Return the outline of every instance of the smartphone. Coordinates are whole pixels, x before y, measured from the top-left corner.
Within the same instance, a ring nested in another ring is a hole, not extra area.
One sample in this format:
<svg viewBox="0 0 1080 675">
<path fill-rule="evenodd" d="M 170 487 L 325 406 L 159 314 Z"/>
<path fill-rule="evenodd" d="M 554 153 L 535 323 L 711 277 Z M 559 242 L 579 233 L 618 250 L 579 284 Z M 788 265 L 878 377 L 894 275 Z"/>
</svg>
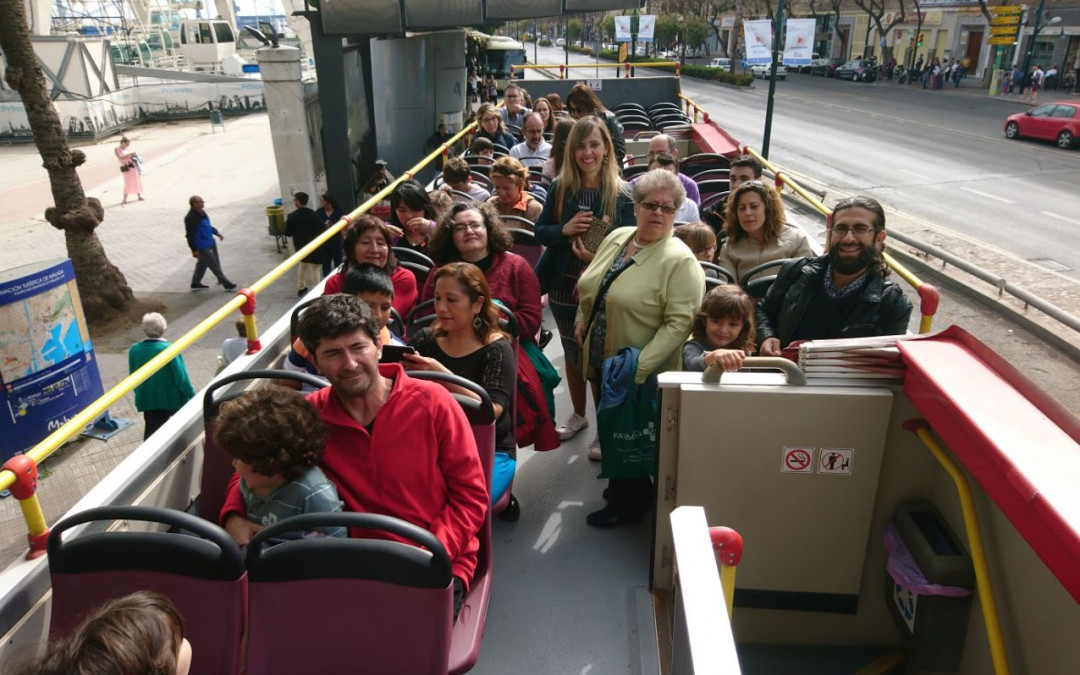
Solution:
<svg viewBox="0 0 1080 675">
<path fill-rule="evenodd" d="M 382 354 L 380 359 L 380 363 L 396 363 L 400 362 L 405 354 L 415 354 L 416 352 L 414 348 L 410 346 L 392 345 L 384 345 L 382 348 Z"/>
</svg>

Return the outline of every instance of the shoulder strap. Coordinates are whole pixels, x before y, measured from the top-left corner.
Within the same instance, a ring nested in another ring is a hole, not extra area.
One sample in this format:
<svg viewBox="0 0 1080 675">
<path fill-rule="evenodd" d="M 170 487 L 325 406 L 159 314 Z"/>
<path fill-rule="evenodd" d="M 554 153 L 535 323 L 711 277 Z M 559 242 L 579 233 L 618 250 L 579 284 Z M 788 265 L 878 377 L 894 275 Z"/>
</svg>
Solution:
<svg viewBox="0 0 1080 675">
<path fill-rule="evenodd" d="M 599 308 L 611 286 L 617 278 L 633 264 L 631 261 L 627 264 L 615 272 L 614 274 L 607 278 L 606 283 L 602 283 L 599 289 L 590 314 L 590 317 L 586 325 L 586 337 L 591 331 L 591 327 L 596 317 Z"/>
</svg>

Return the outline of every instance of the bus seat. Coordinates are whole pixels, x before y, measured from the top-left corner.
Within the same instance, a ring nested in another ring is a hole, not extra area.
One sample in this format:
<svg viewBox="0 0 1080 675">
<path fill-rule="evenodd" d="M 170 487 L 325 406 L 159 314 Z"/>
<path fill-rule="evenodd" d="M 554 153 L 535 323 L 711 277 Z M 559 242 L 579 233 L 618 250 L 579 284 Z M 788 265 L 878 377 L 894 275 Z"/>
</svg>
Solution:
<svg viewBox="0 0 1080 675">
<path fill-rule="evenodd" d="M 249 620 L 246 673 L 260 675 L 288 672 L 413 673 L 420 675 L 444 675 L 448 670 L 452 624 L 453 594 L 451 562 L 441 542 L 427 530 L 396 518 L 377 514 L 338 512 L 305 514 L 280 521 L 258 532 L 246 550 L 249 579 Z M 306 537 L 269 546 L 263 544 L 292 530 L 309 530 L 327 526 L 337 526 L 389 533 L 408 542 L 374 538 Z"/>
<path fill-rule="evenodd" d="M 422 263 L 414 262 L 410 260 L 400 260 L 399 266 L 412 272 L 416 280 L 417 287 L 421 289 L 423 288 L 430 273 L 433 269 Z"/>
<path fill-rule="evenodd" d="M 629 179 L 645 173 L 649 170 L 648 163 L 642 163 L 623 167 L 622 174 L 624 180 L 629 180 Z"/>
<path fill-rule="evenodd" d="M 784 258 L 767 262 L 754 267 L 745 274 L 740 281 L 740 285 L 744 288 L 748 295 L 756 301 L 764 298 L 769 288 L 775 280 L 778 275 L 757 276 L 762 272 L 774 268 L 778 269 L 793 259 L 788 258 Z"/>
<path fill-rule="evenodd" d="M 534 268 L 542 255 L 544 248 L 532 231 L 533 223 L 523 218 L 516 216 L 499 216 L 508 226 L 516 223 L 527 224 L 528 229 L 515 227 L 507 228 L 513 239 L 514 243 L 510 250 L 514 253 L 521 256 L 527 260 L 530 267 Z"/>
<path fill-rule="evenodd" d="M 273 383 L 282 379 L 289 379 L 321 389 L 327 385 L 326 381 L 316 376 L 298 372 L 282 370 L 256 370 L 236 373 L 214 380 L 206 389 L 203 400 L 204 440 L 204 452 L 200 491 L 197 506 L 197 515 L 204 520 L 217 524 L 230 481 L 235 471 L 230 457 L 216 446 L 213 439 L 216 418 L 221 404 L 236 397 L 238 393 L 215 395 L 225 386 L 239 381 L 264 379 Z"/>
<path fill-rule="evenodd" d="M 492 578 L 491 512 L 489 508 L 480 532 L 480 547 L 477 564 L 471 584 L 454 627 L 451 647 L 449 671 L 450 675 L 458 675 L 468 672 L 475 664 L 479 657 L 490 594 Z M 413 371 L 409 376 L 431 381 L 448 381 L 475 392 L 482 397 L 480 401 L 461 395 L 455 396 L 469 420 L 490 488 L 495 444 L 495 421 L 494 410 L 490 399 L 482 388 L 468 380 L 451 374 L 431 371 Z"/>
<path fill-rule="evenodd" d="M 399 247 L 396 246 L 391 248 L 398 261 L 408 261 L 423 265 L 430 269 L 435 267 L 435 262 L 428 256 L 422 253 L 409 248 Z"/>
<path fill-rule="evenodd" d="M 699 265 L 702 267 L 703 271 L 709 272 L 710 271 L 716 274 L 720 283 L 716 285 L 731 284 L 736 284 L 737 282 L 734 275 L 726 269 L 718 265 L 704 261 L 699 261 Z M 706 281 L 707 284 L 710 279 L 707 275 Z"/>
<path fill-rule="evenodd" d="M 180 511 L 156 507 L 132 506 L 107 506 L 85 510 L 63 519 L 53 527 L 47 542 L 52 591 L 50 634 L 54 639 L 67 633 L 90 612 L 108 601 L 141 590 L 153 590 L 171 599 L 184 619 L 186 636 L 195 647 L 190 672 L 232 674 L 241 672 L 241 643 L 245 630 L 248 583 L 241 552 L 230 536 L 217 525 Z M 110 521 L 134 521 L 160 524 L 180 529 L 183 533 L 156 531 L 103 530 Z M 66 531 L 85 523 L 99 524 L 65 539 Z"/>
<path fill-rule="evenodd" d="M 730 160 L 726 157 L 722 155 L 711 153 L 699 153 L 687 157 L 682 160 L 680 164 L 680 168 L 681 172 L 691 176 L 700 171 L 706 169 L 725 169 L 730 168 Z"/>
</svg>

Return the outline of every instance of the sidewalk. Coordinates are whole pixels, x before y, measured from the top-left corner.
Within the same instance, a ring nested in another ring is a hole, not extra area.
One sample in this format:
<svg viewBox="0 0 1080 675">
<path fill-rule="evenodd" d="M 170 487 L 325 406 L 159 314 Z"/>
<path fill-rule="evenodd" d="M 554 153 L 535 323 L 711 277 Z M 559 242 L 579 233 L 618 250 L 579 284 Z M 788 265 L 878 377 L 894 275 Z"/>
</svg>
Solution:
<svg viewBox="0 0 1080 675">
<path fill-rule="evenodd" d="M 264 208 L 277 197 L 278 183 L 266 114 L 226 119 L 226 131 L 213 133 L 205 120 L 136 126 L 126 133 L 146 165 L 143 200 L 122 205 L 122 179 L 113 151 L 119 136 L 103 142 L 77 146 L 87 154 L 87 163 L 78 171 L 87 195 L 99 198 L 105 207 L 105 219 L 97 231 L 109 258 L 124 274 L 138 299 L 161 301 L 169 324 L 166 339 L 176 339 L 233 297 L 221 289 L 208 271 L 205 281 L 212 288 L 192 293 L 189 288 L 194 262 L 186 243 L 183 221 L 191 194 L 203 196 L 213 225 L 226 237 L 218 245 L 225 274 L 242 287 L 263 276 L 291 253 L 291 248 L 278 253 L 273 238 L 268 235 Z M 7 206 L 4 220 L 0 225 L 0 270 L 36 261 L 66 257 L 63 234 L 43 220 L 44 208 L 52 203 L 46 175 L 34 145 L 0 146 L 0 197 Z M 127 395 L 110 409 L 110 414 L 136 423 L 106 441 L 78 438 L 43 463 L 40 496 L 47 522 L 52 523 L 142 442 L 143 420 L 134 408 L 133 395 Z M 143 335 L 138 324 L 105 338 L 93 338 L 104 388 L 109 389 L 128 375 L 126 349 Z M 214 376 L 222 341 L 237 334 L 228 320 L 184 352 L 184 360 L 197 391 Z M 258 326 L 266 327 L 290 309 L 296 302 L 296 277 L 290 271 L 257 297 Z M 25 527 L 15 498 L 0 499 L 0 560 L 7 561 L 25 546 Z"/>
</svg>

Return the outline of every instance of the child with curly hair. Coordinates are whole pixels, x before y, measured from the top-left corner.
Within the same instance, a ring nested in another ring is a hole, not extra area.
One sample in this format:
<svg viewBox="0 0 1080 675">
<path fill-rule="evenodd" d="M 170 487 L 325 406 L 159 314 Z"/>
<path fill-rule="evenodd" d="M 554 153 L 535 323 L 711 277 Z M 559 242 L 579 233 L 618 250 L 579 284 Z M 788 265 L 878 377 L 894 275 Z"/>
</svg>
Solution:
<svg viewBox="0 0 1080 675">
<path fill-rule="evenodd" d="M 268 386 L 249 391 L 222 405 L 213 438 L 220 449 L 231 457 L 239 478 L 239 486 L 246 508 L 247 519 L 262 527 L 303 513 L 341 511 L 342 507 L 336 488 L 317 465 L 321 459 L 325 442 L 325 426 L 314 407 L 297 391 L 275 386 Z M 345 527 L 332 527 L 320 532 L 328 536 L 347 537 Z M 241 546 L 249 542 L 237 541 Z"/>
<path fill-rule="evenodd" d="M 714 288 L 706 294 L 693 322 L 691 338 L 683 347 L 683 370 L 703 372 L 711 365 L 717 364 L 726 371 L 736 371 L 740 369 L 744 357 L 752 351 L 755 343 L 754 308 L 753 302 L 741 287 L 736 285 L 722 285 Z"/>
</svg>

